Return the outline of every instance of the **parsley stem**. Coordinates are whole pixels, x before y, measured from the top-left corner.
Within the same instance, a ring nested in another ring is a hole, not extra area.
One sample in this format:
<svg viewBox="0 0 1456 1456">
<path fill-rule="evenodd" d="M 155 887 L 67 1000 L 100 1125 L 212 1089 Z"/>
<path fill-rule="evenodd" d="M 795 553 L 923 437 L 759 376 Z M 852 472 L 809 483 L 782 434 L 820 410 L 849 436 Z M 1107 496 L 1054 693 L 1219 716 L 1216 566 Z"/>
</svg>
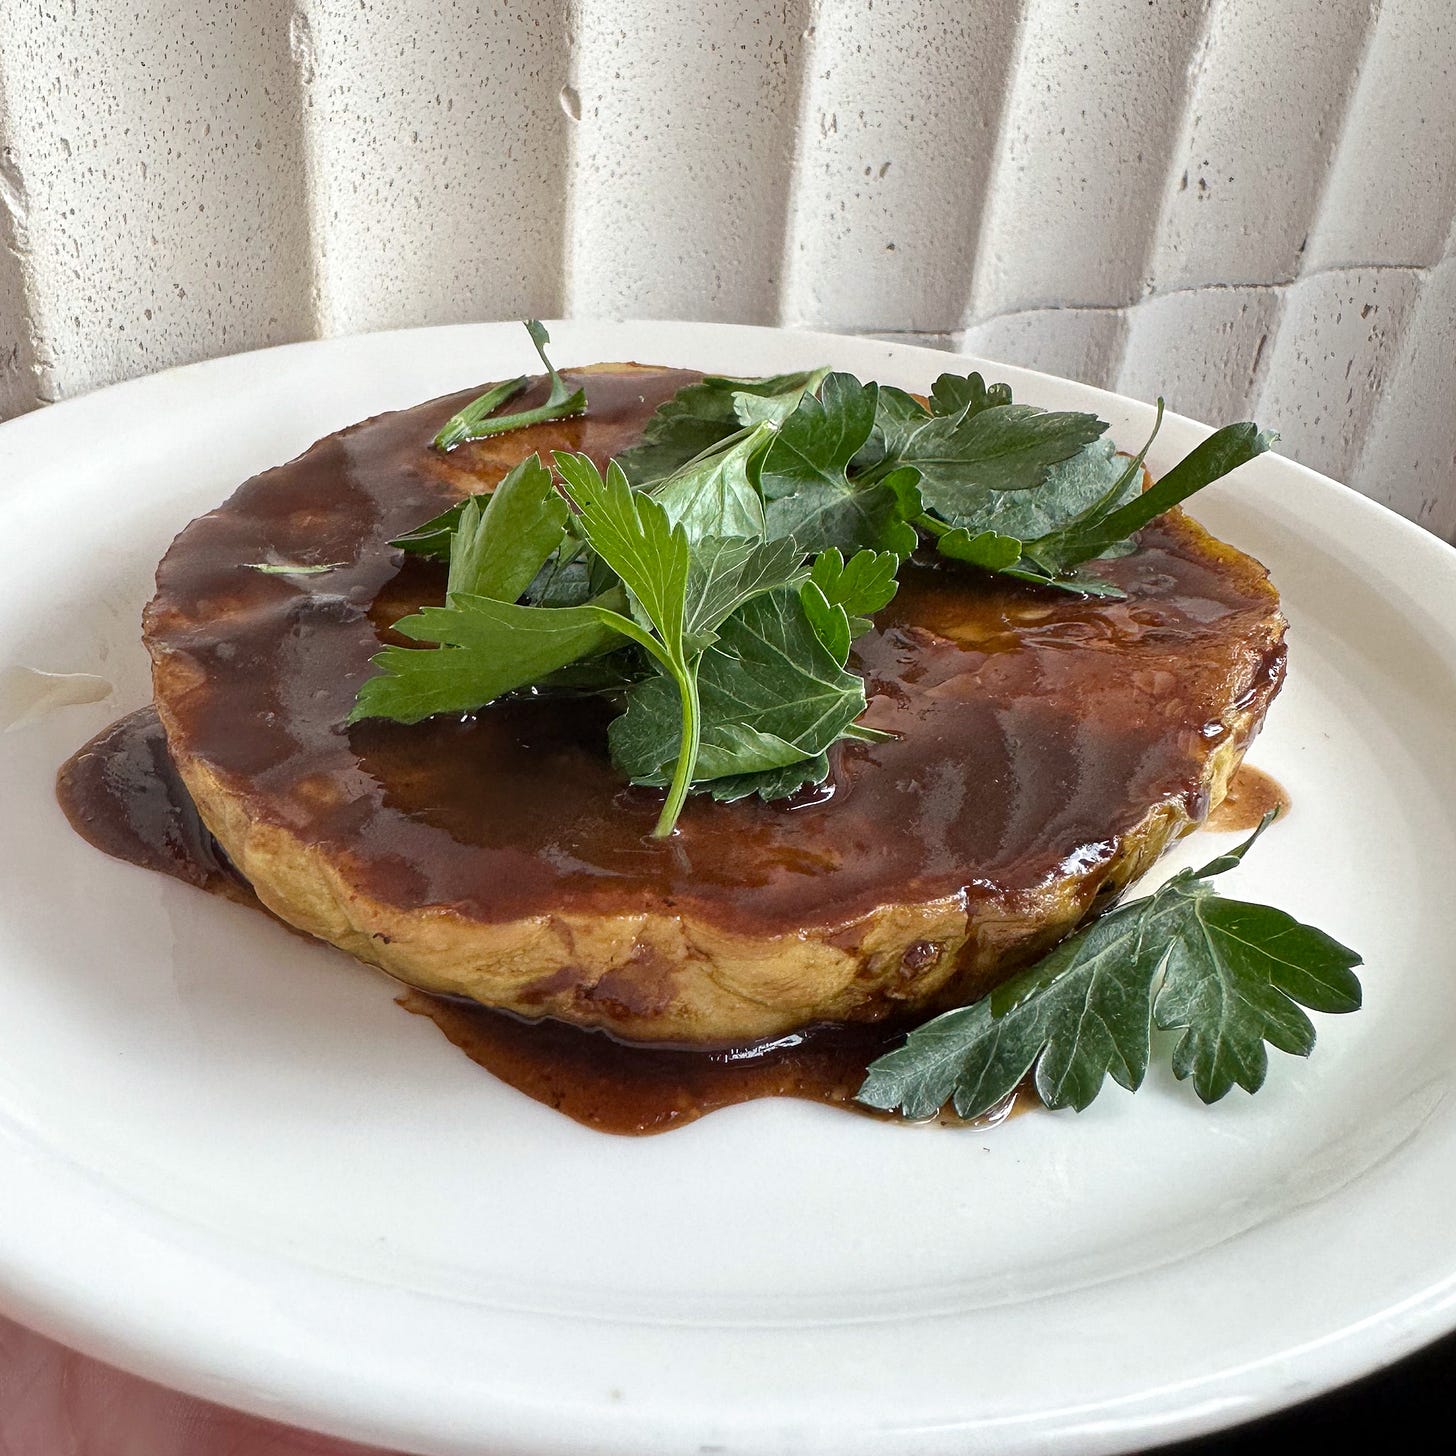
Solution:
<svg viewBox="0 0 1456 1456">
<path fill-rule="evenodd" d="M 526 388 L 528 381 L 524 376 L 497 386 L 473 401 L 449 420 L 433 440 L 434 447 L 447 453 L 464 443 L 554 420 L 582 414 L 587 410 L 587 397 L 583 389 L 570 390 L 544 351 L 550 336 L 538 320 L 527 320 L 525 326 L 550 380 L 550 388 L 546 401 L 535 408 L 506 415 L 496 415 L 495 411 Z"/>
<path fill-rule="evenodd" d="M 482 422 L 498 408 L 526 388 L 527 382 L 525 375 L 498 385 L 475 399 L 449 419 L 434 438 L 434 447 L 447 453 L 458 445 L 479 437 L 476 432 L 481 428 Z"/>
<path fill-rule="evenodd" d="M 673 675 L 677 683 L 682 709 L 682 730 L 679 753 L 667 797 L 652 837 L 665 838 L 673 833 L 691 786 L 698 756 L 701 731 L 701 714 L 695 661 L 689 664 L 678 662 L 673 663 Z"/>
</svg>

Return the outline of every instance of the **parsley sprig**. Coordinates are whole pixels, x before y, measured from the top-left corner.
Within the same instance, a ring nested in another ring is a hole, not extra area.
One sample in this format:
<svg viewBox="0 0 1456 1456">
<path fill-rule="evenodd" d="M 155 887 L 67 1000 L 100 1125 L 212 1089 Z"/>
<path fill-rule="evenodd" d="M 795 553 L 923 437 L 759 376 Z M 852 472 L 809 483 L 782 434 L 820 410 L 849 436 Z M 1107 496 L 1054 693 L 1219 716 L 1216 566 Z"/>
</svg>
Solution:
<svg viewBox="0 0 1456 1456">
<path fill-rule="evenodd" d="M 1307 1058 L 1315 1045 L 1316 1031 L 1300 1006 L 1331 1014 L 1351 1013 L 1361 1006 L 1361 988 L 1353 969 L 1362 958 L 1324 933 L 1272 907 L 1224 898 L 1208 881 L 1238 865 L 1273 817 L 1271 813 L 1248 840 L 1197 870 L 1182 870 L 1154 893 L 1109 911 L 982 1000 L 936 1017 L 910 1033 L 904 1045 L 872 1062 L 857 1100 L 916 1120 L 934 1116 L 949 1102 L 962 1118 L 976 1117 L 992 1109 L 1033 1072 L 1035 1089 L 1046 1107 L 1083 1109 L 1095 1099 L 1108 1075 L 1131 1092 L 1141 1086 L 1149 1066 L 1153 1029 L 1178 1033 L 1170 1058 L 1175 1077 L 1191 1080 L 1204 1103 L 1220 1100 L 1236 1084 L 1253 1094 L 1268 1074 L 1266 1045 Z"/>
<path fill-rule="evenodd" d="M 888 549 L 905 556 L 925 537 L 947 557 L 1049 588 L 1115 597 L 1120 589 L 1098 578 L 1086 564 L 1133 551 L 1136 532 L 1182 500 L 1268 448 L 1276 437 L 1248 423 L 1227 426 L 1198 447 L 1152 489 L 1143 493 L 1142 462 L 1162 420 L 1161 400 L 1153 436 L 1131 462 L 1116 454 L 1104 422 L 1091 413 L 1050 411 L 1014 403 L 1009 385 L 987 385 L 980 374 L 939 376 L 924 403 L 902 390 L 824 371 L 761 382 L 779 404 L 778 433 L 761 460 L 759 475 L 769 534 L 791 534 L 808 549 Z M 621 457 L 628 475 L 645 488 L 763 415 L 762 406 L 747 406 L 743 380 L 703 380 L 662 405 L 648 425 L 644 443 Z M 781 402 L 797 397 L 797 406 L 784 414 Z"/>
<path fill-rule="evenodd" d="M 437 449 L 447 453 L 463 443 L 553 420 L 581 414 L 587 409 L 587 398 L 583 389 L 570 390 L 545 353 L 545 347 L 550 341 L 549 333 L 539 320 L 528 320 L 525 325 L 550 381 L 548 397 L 541 406 L 507 415 L 497 415 L 496 410 L 527 388 L 528 379 L 524 376 L 497 385 L 473 401 L 449 419 L 432 441 Z"/>
<path fill-rule="evenodd" d="M 705 654 L 718 642 L 718 629 L 740 609 L 799 575 L 799 554 L 792 542 L 756 542 L 717 536 L 702 538 L 693 552 L 682 522 L 674 522 L 660 501 L 633 489 L 619 466 L 612 461 L 604 478 L 587 456 L 556 454 L 556 464 L 579 511 L 579 526 L 591 550 L 618 576 L 629 595 L 630 616 L 597 607 L 603 621 L 642 647 L 661 671 L 647 683 L 670 684 L 677 705 L 678 729 L 662 759 L 673 767 L 656 832 L 660 837 L 671 833 L 695 779 L 721 775 L 704 757 L 704 715 L 698 680 Z M 755 731 L 736 713 L 728 728 L 742 737 Z M 660 782 L 650 774 L 632 774 L 636 782 Z M 629 710 L 617 724 L 630 718 L 632 695 L 641 684 L 628 689 Z M 621 759 L 618 741 L 614 739 L 614 753 Z"/>
<path fill-rule="evenodd" d="M 349 717 L 412 722 L 438 713 L 469 713 L 513 692 L 605 694 L 620 707 L 607 735 L 614 764 L 629 781 L 666 790 L 655 834 L 671 834 L 690 792 L 777 800 L 825 779 L 835 741 L 885 736 L 857 722 L 866 707 L 865 682 L 850 668 L 852 645 L 894 595 L 901 562 L 919 548 L 1045 589 L 1118 596 L 1092 564 L 1136 550 L 1138 530 L 1269 446 L 1274 437 L 1245 422 L 1220 429 L 1146 490 L 1142 464 L 1159 426 L 1134 458 L 1119 457 L 1097 416 L 1016 405 L 1007 386 L 944 373 L 923 402 L 901 390 L 818 369 L 759 380 L 711 376 L 680 391 L 650 419 L 641 442 L 605 465 L 569 452 L 523 460 L 490 492 L 465 499 L 394 541 L 396 548 L 448 563 L 445 599 L 393 624 L 415 647 L 385 646 Z M 1209 881 L 1238 864 L 1265 825 L 1241 846 L 1098 918 L 981 1002 L 936 1016 L 870 1067 L 859 1100 L 916 1119 L 950 1104 L 965 1118 L 990 1110 L 1030 1074 L 1048 1107 L 1087 1107 L 1109 1076 L 1130 1090 L 1143 1082 L 1157 1031 L 1176 1033 L 1171 1067 L 1207 1101 L 1264 1083 L 1268 1046 L 1308 1056 L 1316 1035 L 1303 1009 L 1348 1013 L 1361 1004 L 1355 952 L 1277 909 L 1223 898 Z M 527 324 L 552 381 L 547 402 L 536 411 L 494 413 L 525 386 L 524 378 L 496 386 L 450 420 L 434 442 L 440 448 L 589 408 L 544 358 L 545 329 Z M 299 575 L 325 566 L 250 563 L 256 570 Z"/>
<path fill-rule="evenodd" d="M 608 736 L 615 765 L 630 782 L 667 789 L 657 833 L 670 834 L 690 791 L 777 799 L 828 776 L 828 751 L 839 738 L 875 736 L 857 721 L 867 706 L 863 681 L 849 668 L 852 643 L 894 594 L 899 564 L 925 542 L 949 558 L 1056 590 L 1118 596 L 1087 564 L 1136 549 L 1136 532 L 1155 517 L 1267 447 L 1271 438 L 1248 423 L 1222 429 L 1144 492 L 1142 466 L 1148 445 L 1130 461 L 1118 456 L 1097 416 L 1016 404 L 1006 384 L 987 385 L 979 374 L 942 374 L 923 402 L 902 390 L 821 368 L 762 379 L 710 376 L 681 390 L 649 419 L 641 441 L 601 469 L 583 454 L 522 461 L 494 491 L 462 501 L 394 541 L 399 549 L 448 562 L 446 599 L 395 624 L 417 647 L 387 646 L 373 659 L 381 674 L 363 683 L 351 716 L 415 721 L 437 713 L 470 712 L 514 691 L 608 694 L 621 707 Z M 434 441 L 439 448 L 589 409 L 585 391 L 569 389 L 546 355 L 547 331 L 534 320 L 526 325 L 551 380 L 547 401 L 535 411 L 495 412 L 525 386 L 524 377 L 495 387 L 450 420 Z"/>
<path fill-rule="evenodd" d="M 590 690 L 616 685 L 626 708 L 610 735 L 614 759 L 633 782 L 668 787 L 656 833 L 671 834 L 691 787 L 708 785 L 721 797 L 736 798 L 767 789 L 776 797 L 829 772 L 825 753 L 866 707 L 863 681 L 845 669 L 853 630 L 893 595 L 896 558 L 864 553 L 847 563 L 834 551 L 808 567 L 793 539 L 689 534 L 683 518 L 712 525 L 714 511 L 680 495 L 678 520 L 658 497 L 633 489 L 615 460 L 603 475 L 586 455 L 557 452 L 554 463 L 561 485 L 534 454 L 513 470 L 492 494 L 462 501 L 446 527 L 439 518 L 402 540 L 413 550 L 439 554 L 441 532 L 449 562 L 446 606 L 428 607 L 395 623 L 395 630 L 438 651 L 387 646 L 373 660 L 383 673 L 364 682 L 349 721 L 382 716 L 409 723 L 440 713 L 469 711 L 519 688 L 559 686 L 563 671 L 604 655 L 625 639 L 646 658 L 620 666 Z M 583 555 L 581 600 L 551 607 L 520 602 Z M 718 471 L 694 463 L 684 473 L 725 516 L 734 515 Z M 593 575 L 608 583 L 592 593 Z"/>
</svg>

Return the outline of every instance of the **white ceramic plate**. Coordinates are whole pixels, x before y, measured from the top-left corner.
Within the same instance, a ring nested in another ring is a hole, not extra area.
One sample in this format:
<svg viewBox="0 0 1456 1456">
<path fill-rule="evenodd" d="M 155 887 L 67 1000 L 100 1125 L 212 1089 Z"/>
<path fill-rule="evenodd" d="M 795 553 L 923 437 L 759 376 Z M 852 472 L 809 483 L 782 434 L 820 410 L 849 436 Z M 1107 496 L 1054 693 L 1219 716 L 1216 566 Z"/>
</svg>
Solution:
<svg viewBox="0 0 1456 1456">
<path fill-rule="evenodd" d="M 100 855 L 70 832 L 51 797 L 54 769 L 85 737 L 150 696 L 137 624 L 155 563 L 175 531 L 244 479 L 346 422 L 531 365 L 520 328 L 485 324 L 305 344 L 171 370 L 0 427 L 1 667 L 99 674 L 114 686 L 104 700 L 33 715 L 0 739 L 0 1304 L 58 1338 L 154 1379 L 281 1419 L 428 1453 L 927 1453 L 1121 1451 L 1245 1420 L 1375 1368 L 1456 1325 L 1456 1107 L 1449 1098 L 1456 1028 L 1449 877 L 1456 858 L 1456 554 L 1407 522 L 1291 462 L 1268 455 L 1198 499 L 1203 520 L 1271 565 L 1291 623 L 1290 679 L 1251 758 L 1291 790 L 1295 810 L 1225 884 L 1324 926 L 1365 953 L 1366 1010 L 1321 1022 L 1311 1063 L 1277 1056 L 1265 1091 L 1205 1109 L 1164 1070 L 1134 1099 L 1110 1087 L 1087 1114 L 1029 1115 L 992 1132 L 894 1128 L 792 1100 L 745 1104 L 658 1139 L 617 1139 L 589 1132 L 491 1080 L 424 1021 L 400 1013 L 387 980 L 250 912 Z M 628 358 L 757 374 L 826 362 L 907 387 L 977 362 L 873 342 L 748 328 L 655 323 L 554 326 L 558 361 Z M 996 366 L 1027 401 L 1102 411 L 1123 443 L 1142 441 L 1152 409 L 1086 388 Z M 1161 469 L 1201 438 L 1202 426 L 1170 417 L 1151 460 Z M 1207 834 L 1170 856 L 1160 874 L 1209 856 Z"/>
</svg>

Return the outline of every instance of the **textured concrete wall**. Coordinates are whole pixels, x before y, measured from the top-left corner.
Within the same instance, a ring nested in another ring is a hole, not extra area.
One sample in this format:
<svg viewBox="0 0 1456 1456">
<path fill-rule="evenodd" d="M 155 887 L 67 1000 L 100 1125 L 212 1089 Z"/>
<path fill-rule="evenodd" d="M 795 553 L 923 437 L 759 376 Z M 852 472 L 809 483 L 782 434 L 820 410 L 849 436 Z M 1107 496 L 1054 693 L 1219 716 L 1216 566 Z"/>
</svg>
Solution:
<svg viewBox="0 0 1456 1456">
<path fill-rule="evenodd" d="M 185 360 L 298 338 L 413 323 L 534 314 L 673 316 L 830 327 L 965 348 L 1122 389 L 1215 421 L 1250 414 L 1282 430 L 1285 449 L 1451 537 L 1456 522 L 1456 6 L 1441 0 L 645 0 L 0 0 L 0 415 Z"/>
</svg>

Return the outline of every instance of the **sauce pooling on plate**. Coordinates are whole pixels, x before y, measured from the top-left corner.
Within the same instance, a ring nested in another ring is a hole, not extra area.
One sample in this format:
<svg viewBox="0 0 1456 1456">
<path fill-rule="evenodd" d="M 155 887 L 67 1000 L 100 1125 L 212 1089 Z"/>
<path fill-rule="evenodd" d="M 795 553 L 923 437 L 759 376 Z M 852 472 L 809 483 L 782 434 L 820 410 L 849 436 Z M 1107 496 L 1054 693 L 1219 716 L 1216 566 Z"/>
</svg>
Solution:
<svg viewBox="0 0 1456 1456">
<path fill-rule="evenodd" d="M 399 999 L 405 1010 L 430 1018 L 451 1042 L 495 1076 L 525 1094 L 601 1131 L 643 1135 L 677 1128 L 720 1108 L 760 1097 L 791 1095 L 875 1115 L 853 1101 L 870 1061 L 897 1045 L 905 1028 L 893 1022 L 815 1027 L 753 1047 L 715 1050 L 634 1046 L 554 1021 L 530 1022 L 465 1001 L 408 990 Z M 74 828 L 91 844 L 115 857 L 174 877 L 186 883 L 262 908 L 202 823 L 167 751 L 166 740 L 154 710 L 146 707 L 110 726 L 68 760 L 58 774 L 58 799 Z M 1272 779 L 1246 764 L 1236 776 L 1229 798 L 1262 803 Z M 994 1124 L 1036 1102 L 1034 1093 L 1025 1087 L 977 1124 Z M 1241 781 L 1255 785 L 1251 795 L 1239 793 Z"/>
<path fill-rule="evenodd" d="M 409 988 L 398 1004 L 433 1021 L 452 1043 L 506 1084 L 592 1128 L 619 1134 L 650 1134 L 677 1128 L 722 1107 L 766 1096 L 794 1096 L 879 1116 L 853 1101 L 870 1061 L 897 1044 L 905 1028 L 896 1024 L 823 1025 L 752 1047 L 715 1050 L 634 1046 L 554 1021 L 531 1022 L 455 998 L 435 997 Z M 205 827 L 171 761 L 156 711 L 146 707 L 110 726 L 68 760 L 58 775 L 58 799 L 74 828 L 93 845 L 116 857 L 263 910 Z M 995 1123 L 1036 1100 L 1023 1089 L 977 1123 Z"/>
<path fill-rule="evenodd" d="M 1002 977 L 1046 948 L 1007 933 L 1065 889 L 1063 929 L 1114 892 L 1106 876 L 1125 838 L 1152 813 L 1181 824 L 1204 817 L 1211 754 L 1241 749 L 1282 677 L 1284 657 L 1276 596 L 1259 566 L 1174 513 L 1144 530 L 1137 553 L 1098 566 L 1126 595 L 1104 600 L 1048 591 L 934 559 L 905 562 L 897 595 L 857 644 L 850 666 L 866 680 L 865 722 L 890 737 L 835 745 L 827 783 L 777 804 L 692 797 L 671 840 L 649 838 L 661 795 L 625 784 L 606 752 L 611 706 L 598 699 L 526 696 L 418 724 L 345 722 L 372 655 L 404 614 L 444 599 L 446 569 L 388 544 L 468 492 L 489 487 L 529 450 L 581 449 L 601 462 L 637 440 L 652 410 L 697 375 L 616 367 L 579 377 L 591 400 L 587 415 L 437 453 L 428 441 L 470 393 L 369 420 L 325 438 L 296 460 L 256 477 L 183 531 L 162 562 L 146 625 L 166 732 L 154 713 L 136 714 L 102 735 L 62 770 L 60 791 L 74 825 L 103 849 L 218 892 L 253 898 L 204 827 L 169 753 L 169 741 L 205 806 L 225 787 L 229 813 L 285 837 L 337 873 L 341 899 L 493 925 L 661 916 L 708 940 L 724 931 L 765 945 L 817 932 L 825 944 L 859 946 L 869 919 L 932 901 L 956 907 Z M 520 992 L 514 1018 L 449 999 L 409 996 L 457 1045 L 521 1089 L 597 1127 L 650 1132 L 746 1097 L 783 1094 L 847 1103 L 869 1062 L 899 1036 L 917 978 L 943 947 L 916 938 L 842 1014 L 864 1020 L 859 1030 L 815 1026 L 724 1052 L 702 1035 L 690 1051 L 664 1032 L 650 1051 L 540 1020 L 549 1014 L 650 1039 L 672 976 L 692 967 L 646 961 L 584 981 L 564 954 Z M 971 962 L 947 954 L 942 1004 L 972 998 Z M 257 868 L 257 885 L 284 914 L 279 887 Z M 247 847 L 210 808 L 219 833 L 246 859 Z M 625 1089 L 610 1106 L 603 1089 L 612 1080 Z"/>
<path fill-rule="evenodd" d="M 1225 797 L 1208 815 L 1203 827 L 1218 832 L 1248 831 L 1257 828 L 1267 814 L 1276 810 L 1281 818 L 1289 812 L 1290 800 L 1286 791 L 1272 776 L 1244 762 L 1240 766 L 1229 785 Z"/>
</svg>

